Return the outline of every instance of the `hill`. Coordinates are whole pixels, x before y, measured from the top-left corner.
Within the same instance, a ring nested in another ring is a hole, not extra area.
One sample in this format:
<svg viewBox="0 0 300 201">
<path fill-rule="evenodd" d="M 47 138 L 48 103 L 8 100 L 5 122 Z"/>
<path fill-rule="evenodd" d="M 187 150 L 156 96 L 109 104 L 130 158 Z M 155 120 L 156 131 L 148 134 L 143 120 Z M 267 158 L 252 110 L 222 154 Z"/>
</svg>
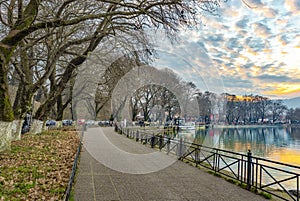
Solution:
<svg viewBox="0 0 300 201">
<path fill-rule="evenodd" d="M 300 97 L 295 97 L 297 98 L 285 99 L 284 98 L 283 103 L 289 108 L 300 108 Z"/>
</svg>

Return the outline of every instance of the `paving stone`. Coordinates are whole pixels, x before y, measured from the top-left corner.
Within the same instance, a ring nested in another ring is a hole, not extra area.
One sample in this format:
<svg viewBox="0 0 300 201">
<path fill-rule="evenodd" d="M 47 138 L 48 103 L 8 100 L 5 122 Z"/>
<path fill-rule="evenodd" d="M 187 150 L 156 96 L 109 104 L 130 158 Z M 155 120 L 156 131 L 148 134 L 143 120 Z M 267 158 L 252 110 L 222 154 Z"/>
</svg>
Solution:
<svg viewBox="0 0 300 201">
<path fill-rule="evenodd" d="M 179 161 L 174 157 L 168 156 L 162 152 L 155 151 L 158 156 L 152 157 L 148 157 L 154 150 L 118 134 L 114 133 L 113 128 L 90 128 L 85 133 L 88 137 L 84 138 L 84 146 L 82 150 L 79 166 L 76 178 L 75 191 L 75 201 L 87 201 L 91 200 L 96 201 L 112 200 L 129 201 L 224 201 L 232 200 L 255 201 L 261 201 L 265 200 L 264 198 L 225 181 L 224 179 L 216 177 L 204 171 Z M 163 163 L 170 166 L 151 172 L 143 173 L 137 171 L 133 173 L 129 173 L 131 168 L 143 168 L 151 170 L 158 167 Z M 124 165 L 123 171 L 116 170 L 103 165 L 103 161 L 99 161 L 99 158 L 106 160 L 108 165 Z M 136 154 L 138 157 L 132 159 L 132 154 Z M 147 157 L 148 161 L 143 160 Z M 105 141 L 106 138 L 111 141 Z"/>
</svg>

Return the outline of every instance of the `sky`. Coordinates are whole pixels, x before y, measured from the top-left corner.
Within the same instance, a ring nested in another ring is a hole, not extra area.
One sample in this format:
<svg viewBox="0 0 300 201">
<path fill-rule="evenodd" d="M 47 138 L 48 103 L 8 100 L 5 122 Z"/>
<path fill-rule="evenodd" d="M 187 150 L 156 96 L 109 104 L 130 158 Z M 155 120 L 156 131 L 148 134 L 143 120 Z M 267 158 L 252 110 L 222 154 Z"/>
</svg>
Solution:
<svg viewBox="0 0 300 201">
<path fill-rule="evenodd" d="M 170 68 L 173 70 L 185 80 L 194 82 L 200 90 L 221 93 L 225 92 L 238 95 L 252 94 L 265 96 L 274 99 L 281 98 L 281 99 L 297 97 L 300 96 L 300 0 L 246 0 L 248 6 L 240 0 L 228 0 L 228 3 L 222 3 L 217 15 L 214 16 L 204 12 L 201 18 L 203 24 L 197 29 L 185 29 L 180 32 L 180 40 L 172 44 L 163 39 L 157 44 L 158 59 L 154 62 L 154 66 L 160 68 Z"/>
</svg>

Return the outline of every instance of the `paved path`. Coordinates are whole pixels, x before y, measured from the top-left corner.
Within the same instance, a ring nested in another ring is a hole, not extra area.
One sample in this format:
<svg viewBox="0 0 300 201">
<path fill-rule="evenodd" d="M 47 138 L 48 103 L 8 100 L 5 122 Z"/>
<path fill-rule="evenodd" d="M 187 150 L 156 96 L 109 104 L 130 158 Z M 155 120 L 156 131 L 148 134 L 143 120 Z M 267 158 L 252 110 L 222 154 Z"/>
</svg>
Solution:
<svg viewBox="0 0 300 201">
<path fill-rule="evenodd" d="M 220 200 L 229 201 L 248 201 L 257 201 L 265 199 L 228 182 L 221 178 L 216 177 L 196 168 L 179 161 L 172 157 L 160 152 L 155 151 L 143 145 L 118 134 L 114 133 L 113 128 L 90 128 L 85 132 L 82 152 L 75 185 L 75 200 L 80 201 L 111 201 L 115 200 L 134 201 L 185 201 L 189 200 L 194 201 L 222 201 Z"/>
</svg>

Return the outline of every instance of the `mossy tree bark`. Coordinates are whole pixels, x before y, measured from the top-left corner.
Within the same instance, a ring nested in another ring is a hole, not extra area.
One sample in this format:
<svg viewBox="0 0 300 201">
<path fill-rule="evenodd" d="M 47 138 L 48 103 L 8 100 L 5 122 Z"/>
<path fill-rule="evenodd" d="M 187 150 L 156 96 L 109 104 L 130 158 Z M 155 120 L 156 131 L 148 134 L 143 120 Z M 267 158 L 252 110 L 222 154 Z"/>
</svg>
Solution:
<svg viewBox="0 0 300 201">
<path fill-rule="evenodd" d="M 11 58 L 16 48 L 20 41 L 22 41 L 25 36 L 29 34 L 28 30 L 31 25 L 34 21 L 38 12 L 38 7 L 40 0 L 31 0 L 27 5 L 23 13 L 23 10 L 19 10 L 18 20 L 16 22 L 12 27 L 10 31 L 7 36 L 3 38 L 0 42 L 0 121 L 10 122 L 14 120 L 14 115 L 11 102 L 9 97 L 8 84 L 8 78 L 7 80 L 8 72 L 8 66 Z M 22 16 L 21 14 L 22 11 Z"/>
<path fill-rule="evenodd" d="M 14 117 L 12 108 L 9 95 L 8 87 L 7 70 L 8 72 L 7 65 L 7 59 L 8 55 L 4 55 L 1 48 L 0 50 L 2 53 L 0 53 L 0 121 L 3 121 L 10 122 L 14 120 Z"/>
<path fill-rule="evenodd" d="M 30 112 L 32 107 L 32 99 L 34 91 L 33 86 L 33 71 L 31 66 L 34 66 L 30 63 L 33 62 L 28 58 L 29 56 L 25 48 L 21 48 L 25 46 L 25 44 L 22 40 L 21 45 L 20 56 L 21 60 L 19 68 L 17 71 L 21 71 L 23 72 L 18 72 L 20 79 L 20 80 L 16 97 L 13 107 L 15 120 L 16 119 L 23 119 L 23 118 L 25 114 Z"/>
<path fill-rule="evenodd" d="M 25 114 L 31 112 L 32 104 L 33 101 L 32 100 L 33 97 L 32 88 L 30 85 L 26 84 L 20 83 L 18 89 L 16 98 L 14 104 L 13 108 L 14 114 L 14 118 L 17 119 L 23 119 Z"/>
</svg>

